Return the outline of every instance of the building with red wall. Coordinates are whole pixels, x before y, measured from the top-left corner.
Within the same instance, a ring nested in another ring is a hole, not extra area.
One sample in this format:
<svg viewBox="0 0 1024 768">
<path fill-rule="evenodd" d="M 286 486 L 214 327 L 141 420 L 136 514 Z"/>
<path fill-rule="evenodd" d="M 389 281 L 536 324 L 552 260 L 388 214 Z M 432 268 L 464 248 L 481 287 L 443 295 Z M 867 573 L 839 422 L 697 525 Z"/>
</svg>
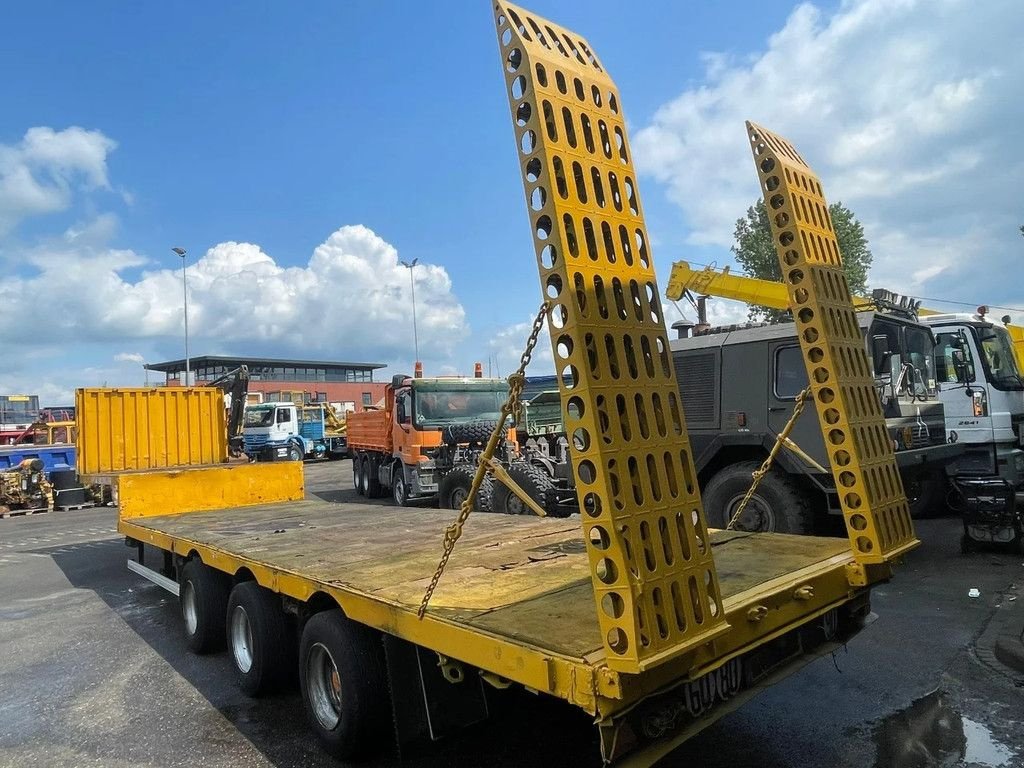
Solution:
<svg viewBox="0 0 1024 768">
<path fill-rule="evenodd" d="M 294 393 L 304 393 L 303 399 L 307 402 L 328 402 L 345 409 L 360 411 L 382 400 L 387 382 L 374 380 L 374 371 L 384 368 L 385 364 L 375 363 L 342 362 L 215 356 L 202 356 L 189 359 L 192 380 L 198 385 L 212 381 L 242 365 L 248 366 L 250 378 L 249 385 L 250 400 L 257 400 L 262 394 L 262 401 L 298 399 Z M 144 365 L 147 370 L 164 373 L 166 386 L 179 386 L 184 378 L 186 362 L 182 359 Z"/>
</svg>

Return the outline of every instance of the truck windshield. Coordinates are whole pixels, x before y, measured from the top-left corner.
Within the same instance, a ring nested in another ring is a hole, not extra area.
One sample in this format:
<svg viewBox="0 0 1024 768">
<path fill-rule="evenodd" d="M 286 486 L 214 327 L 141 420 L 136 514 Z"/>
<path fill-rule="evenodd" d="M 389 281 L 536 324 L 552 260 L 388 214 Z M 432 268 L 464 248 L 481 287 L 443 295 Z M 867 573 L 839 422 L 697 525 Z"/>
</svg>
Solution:
<svg viewBox="0 0 1024 768">
<path fill-rule="evenodd" d="M 507 393 L 496 391 L 476 391 L 444 390 L 436 391 L 415 392 L 413 405 L 415 425 L 419 427 L 440 426 L 456 422 L 476 420 L 498 420 L 501 407 L 507 397 Z"/>
<path fill-rule="evenodd" d="M 275 409 L 272 407 L 268 408 L 251 408 L 246 410 L 244 418 L 244 427 L 256 427 L 269 426 L 273 424 Z"/>
<path fill-rule="evenodd" d="M 1024 383 L 1021 379 L 1019 371 L 1016 364 L 1012 342 L 1006 330 L 997 326 L 975 327 L 982 351 L 982 358 L 990 378 L 994 385 L 1002 389 L 1024 389 Z"/>
</svg>

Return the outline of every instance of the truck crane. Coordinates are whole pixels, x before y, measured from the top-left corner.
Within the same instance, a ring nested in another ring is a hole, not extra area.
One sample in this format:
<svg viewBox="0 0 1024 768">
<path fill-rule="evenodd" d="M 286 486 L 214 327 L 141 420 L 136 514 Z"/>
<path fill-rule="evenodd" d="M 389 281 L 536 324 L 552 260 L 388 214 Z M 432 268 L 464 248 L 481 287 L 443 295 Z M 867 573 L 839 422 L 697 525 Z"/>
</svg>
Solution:
<svg viewBox="0 0 1024 768">
<path fill-rule="evenodd" d="M 800 346 L 846 524 L 845 539 L 709 530 L 695 472 L 618 90 L 589 43 L 574 32 L 501 0 L 492 8 L 558 378 L 563 419 L 571 435 L 580 515 L 574 519 L 532 516 L 470 517 L 473 487 L 457 513 L 368 503 L 339 504 L 302 497 L 301 468 L 295 461 L 121 475 L 119 529 L 129 540 L 160 549 L 173 561 L 174 579 L 131 561 L 131 569 L 179 595 L 188 646 L 203 653 L 227 643 L 240 687 L 254 696 L 275 688 L 297 671 L 310 727 L 324 748 L 344 760 L 383 748 L 391 732 L 401 743 L 438 737 L 488 716 L 487 699 L 512 685 L 562 700 L 592 717 L 605 763 L 633 752 L 635 763 L 648 765 L 760 691 L 845 643 L 871 621 L 871 587 L 892 577 L 894 563 L 918 544 L 843 276 L 834 235 L 821 219 L 806 220 L 797 211 L 826 206 L 818 178 L 786 141 L 754 124 L 747 128 L 759 182 L 779 216 L 773 232 L 797 314 Z M 495 448 L 512 405 L 507 400 L 487 446 Z"/>
<path fill-rule="evenodd" d="M 942 405 L 947 441 L 961 445 L 962 450 L 949 464 L 948 471 L 952 475 L 1002 479 L 1019 495 L 1024 488 L 1024 383 L 1017 360 L 1023 348 L 1015 340 L 1024 329 L 1009 324 L 1006 316 L 1003 327 L 986 320 L 987 307 L 981 306 L 977 314 L 950 314 L 919 306 L 920 302 L 879 289 L 869 297 L 853 297 L 854 304 L 865 309 L 878 306 L 910 316 L 919 316 L 920 322 L 936 335 L 934 367 L 925 377 L 906 376 L 906 367 L 892 380 L 903 385 L 895 388 L 905 394 L 901 408 L 905 414 L 913 414 L 919 407 L 913 392 L 908 390 L 912 380 L 920 381 Z M 674 262 L 665 296 L 678 301 L 686 292 L 719 297 L 781 310 L 789 310 L 787 288 L 783 283 L 730 273 L 729 267 L 694 269 L 685 261 Z M 872 324 L 864 329 L 872 342 L 885 332 Z M 895 440 L 899 440 L 903 429 L 897 418 L 889 423 Z M 879 322 L 895 322 L 880 317 Z M 693 345 L 680 342 L 680 348 Z"/>
</svg>

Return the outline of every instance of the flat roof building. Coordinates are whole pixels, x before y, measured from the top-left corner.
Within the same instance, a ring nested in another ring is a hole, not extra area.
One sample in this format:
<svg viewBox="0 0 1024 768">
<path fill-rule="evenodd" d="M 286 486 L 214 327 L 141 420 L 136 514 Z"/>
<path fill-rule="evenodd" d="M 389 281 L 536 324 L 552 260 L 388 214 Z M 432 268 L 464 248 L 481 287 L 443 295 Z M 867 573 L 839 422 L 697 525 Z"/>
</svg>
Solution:
<svg viewBox="0 0 1024 768">
<path fill-rule="evenodd" d="M 305 402 L 328 402 L 352 410 L 361 410 L 366 406 L 376 403 L 383 398 L 386 382 L 374 381 L 374 371 L 386 367 L 382 363 L 348 362 L 265 358 L 244 356 L 199 356 L 188 358 L 193 381 L 199 385 L 216 379 L 243 365 L 248 367 L 250 376 L 249 391 L 251 400 L 295 400 L 301 392 Z M 166 386 L 180 386 L 184 378 L 185 359 L 146 364 L 144 369 L 164 373 Z"/>
</svg>

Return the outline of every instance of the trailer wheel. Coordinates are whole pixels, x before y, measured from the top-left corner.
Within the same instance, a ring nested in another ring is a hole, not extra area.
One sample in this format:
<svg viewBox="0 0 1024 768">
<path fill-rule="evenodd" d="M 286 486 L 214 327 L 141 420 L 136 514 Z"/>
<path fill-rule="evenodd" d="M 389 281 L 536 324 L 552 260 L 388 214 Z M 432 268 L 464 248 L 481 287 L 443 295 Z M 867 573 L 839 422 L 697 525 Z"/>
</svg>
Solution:
<svg viewBox="0 0 1024 768">
<path fill-rule="evenodd" d="M 409 501 L 409 488 L 405 476 L 404 469 L 400 463 L 396 463 L 393 468 L 392 473 L 392 497 L 396 505 L 400 507 L 408 506 Z"/>
<path fill-rule="evenodd" d="M 362 460 L 358 455 L 354 455 L 352 459 L 353 487 L 359 495 L 365 495 L 362 483 L 362 477 L 363 467 Z"/>
<path fill-rule="evenodd" d="M 226 643 L 225 620 L 229 591 L 229 584 L 227 576 L 193 558 L 184 566 L 180 583 L 179 598 L 188 647 L 196 654 L 205 654 L 223 649 Z"/>
<path fill-rule="evenodd" d="M 548 474 L 541 468 L 526 462 L 517 462 L 508 467 L 508 475 L 540 506 L 545 509 L 548 494 L 555 486 Z M 495 483 L 493 494 L 493 508 L 495 512 L 514 515 L 534 515 L 533 511 L 526 505 L 502 483 L 499 481 Z"/>
<path fill-rule="evenodd" d="M 280 689 L 294 670 L 295 650 L 294 635 L 277 596 L 254 581 L 238 583 L 231 591 L 227 609 L 227 637 L 240 688 L 251 697 Z"/>
<path fill-rule="evenodd" d="M 807 494 L 786 476 L 773 468 L 763 478 L 735 527 L 740 530 L 802 534 L 810 534 L 813 529 L 813 511 Z M 703 495 L 704 505 L 709 526 L 725 529 L 752 483 L 752 473 L 760 467 L 761 461 L 747 461 L 724 467 L 709 481 Z"/>
<path fill-rule="evenodd" d="M 289 461 L 302 461 L 304 457 L 302 450 L 296 445 L 292 444 L 289 448 L 287 457 Z"/>
<path fill-rule="evenodd" d="M 325 749 L 335 757 L 344 760 L 363 755 L 381 744 L 389 726 L 389 705 L 382 647 L 378 633 L 348 619 L 341 610 L 335 609 L 316 614 L 307 622 L 302 634 L 300 653 L 300 682 L 304 706 L 311 726 Z"/>
</svg>

